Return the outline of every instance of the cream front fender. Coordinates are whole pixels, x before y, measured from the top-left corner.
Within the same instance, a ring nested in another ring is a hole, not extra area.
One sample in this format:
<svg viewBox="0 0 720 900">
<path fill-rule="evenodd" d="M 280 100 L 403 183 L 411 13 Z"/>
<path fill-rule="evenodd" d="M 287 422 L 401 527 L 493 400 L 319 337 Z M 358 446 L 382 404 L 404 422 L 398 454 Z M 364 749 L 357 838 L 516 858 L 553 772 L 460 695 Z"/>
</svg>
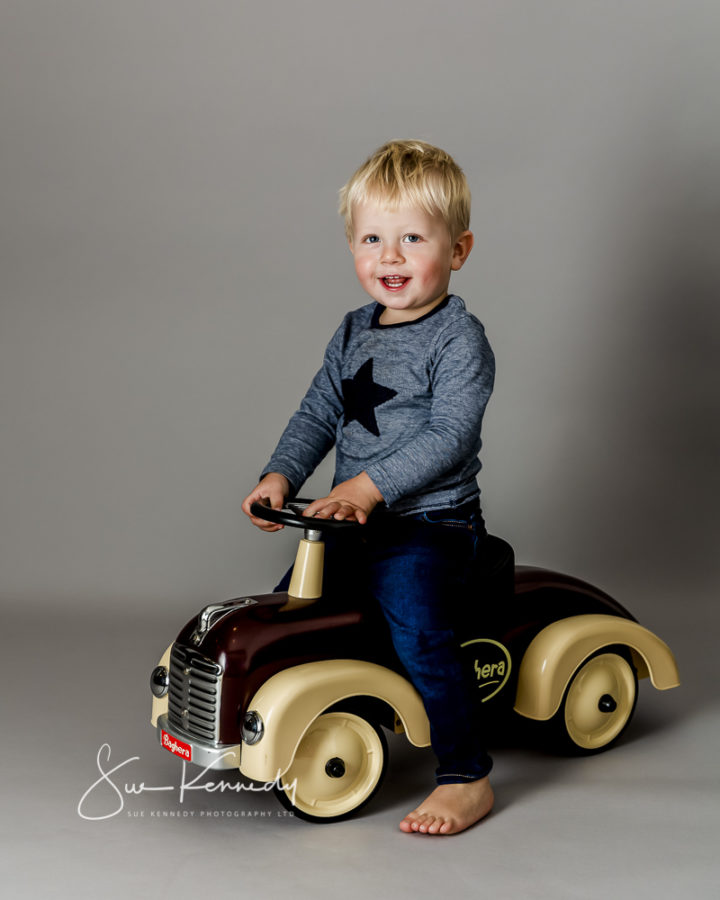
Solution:
<svg viewBox="0 0 720 900">
<path fill-rule="evenodd" d="M 271 782 L 284 773 L 292 763 L 296 749 L 307 729 L 315 718 L 330 707 L 351 697 L 367 697 L 380 699 L 394 709 L 410 742 L 416 746 L 430 745 L 429 724 L 421 698 L 409 681 L 390 669 L 368 662 L 341 659 L 312 662 L 292 667 L 273 676 L 256 692 L 247 709 L 259 713 L 264 725 L 263 737 L 254 745 L 242 744 L 240 769 L 242 774 L 256 781 Z"/>
<path fill-rule="evenodd" d="M 632 620 L 606 615 L 592 614 L 569 617 L 550 624 L 535 637 L 526 651 L 520 666 L 515 711 L 521 715 L 534 720 L 548 720 L 557 712 L 568 684 L 577 668 L 590 656 L 604 647 L 622 645 L 628 647 L 640 678 L 649 676 L 656 689 L 665 690 L 678 686 L 680 682 L 676 662 L 668 646 L 651 632 Z"/>
<path fill-rule="evenodd" d="M 152 697 L 151 724 L 156 728 L 159 716 L 168 713 L 168 692 L 162 697 Z M 170 656 L 174 641 L 168 647 L 158 662 L 156 666 L 163 666 L 169 670 L 170 662 Z"/>
</svg>

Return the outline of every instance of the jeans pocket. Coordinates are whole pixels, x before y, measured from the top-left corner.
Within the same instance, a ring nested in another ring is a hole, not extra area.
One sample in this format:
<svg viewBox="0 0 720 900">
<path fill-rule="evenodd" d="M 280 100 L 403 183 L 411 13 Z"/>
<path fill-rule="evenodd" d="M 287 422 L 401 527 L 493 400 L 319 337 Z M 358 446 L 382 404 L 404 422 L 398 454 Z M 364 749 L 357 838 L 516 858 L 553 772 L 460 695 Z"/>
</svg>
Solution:
<svg viewBox="0 0 720 900">
<path fill-rule="evenodd" d="M 472 518 L 458 518 L 439 510 L 437 515 L 432 512 L 428 513 L 420 513 L 417 517 L 418 520 L 428 524 L 459 528 L 466 530 L 473 530 L 474 526 Z"/>
</svg>

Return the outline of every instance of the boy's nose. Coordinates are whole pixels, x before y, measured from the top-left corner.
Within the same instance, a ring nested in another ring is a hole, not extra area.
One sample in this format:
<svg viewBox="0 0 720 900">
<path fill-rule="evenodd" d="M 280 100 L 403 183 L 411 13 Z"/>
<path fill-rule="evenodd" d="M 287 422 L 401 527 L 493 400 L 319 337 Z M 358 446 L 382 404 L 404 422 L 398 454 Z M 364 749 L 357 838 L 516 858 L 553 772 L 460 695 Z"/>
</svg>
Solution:
<svg viewBox="0 0 720 900">
<path fill-rule="evenodd" d="M 381 256 L 381 262 L 386 263 L 396 263 L 402 260 L 402 254 L 399 245 L 400 244 L 387 242 L 383 246 L 383 250 Z"/>
</svg>

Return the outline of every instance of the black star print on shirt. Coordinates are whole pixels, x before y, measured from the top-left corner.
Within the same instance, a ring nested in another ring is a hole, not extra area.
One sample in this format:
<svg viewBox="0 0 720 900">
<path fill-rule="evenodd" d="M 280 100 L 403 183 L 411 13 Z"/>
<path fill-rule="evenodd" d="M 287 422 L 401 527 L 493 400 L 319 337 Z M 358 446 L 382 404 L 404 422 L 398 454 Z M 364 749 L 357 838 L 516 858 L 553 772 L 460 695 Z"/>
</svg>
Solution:
<svg viewBox="0 0 720 900">
<path fill-rule="evenodd" d="M 352 379 L 342 379 L 342 388 L 345 410 L 344 427 L 354 420 L 375 436 L 380 435 L 374 409 L 396 396 L 397 391 L 373 382 L 373 358 L 369 358 L 358 370 Z"/>
</svg>

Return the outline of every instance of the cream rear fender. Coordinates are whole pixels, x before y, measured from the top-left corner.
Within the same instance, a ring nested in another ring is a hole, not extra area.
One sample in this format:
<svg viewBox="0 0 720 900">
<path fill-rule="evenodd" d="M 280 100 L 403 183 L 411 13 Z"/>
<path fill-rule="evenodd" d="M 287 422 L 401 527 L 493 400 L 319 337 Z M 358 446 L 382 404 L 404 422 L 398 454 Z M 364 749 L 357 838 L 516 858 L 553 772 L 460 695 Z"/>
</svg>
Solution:
<svg viewBox="0 0 720 900">
<path fill-rule="evenodd" d="M 393 709 L 410 742 L 417 747 L 430 746 L 429 723 L 419 694 L 406 678 L 387 668 L 370 662 L 338 659 L 305 663 L 279 672 L 262 685 L 248 705 L 248 710 L 257 713 L 263 721 L 263 737 L 256 743 L 242 745 L 240 770 L 242 774 L 256 781 L 271 782 L 286 772 L 292 763 L 298 746 L 309 726 L 320 714 L 344 700 L 352 698 L 373 698 L 384 702 Z"/>
<path fill-rule="evenodd" d="M 650 677 L 652 683 L 658 690 L 666 690 L 680 685 L 679 674 L 673 654 L 663 641 L 647 629 L 632 620 L 610 615 L 591 614 L 568 617 L 550 624 L 537 634 L 524 654 L 519 671 L 515 711 L 526 718 L 543 721 L 552 718 L 559 708 L 566 689 L 574 673 L 587 658 L 605 647 L 621 645 L 628 648 L 639 678 Z"/>
<path fill-rule="evenodd" d="M 153 727 L 157 727 L 158 717 L 168 713 L 168 691 L 161 697 L 152 696 L 151 723 Z M 165 667 L 169 672 L 170 664 L 170 656 L 174 641 L 168 647 L 156 665 Z"/>
</svg>

